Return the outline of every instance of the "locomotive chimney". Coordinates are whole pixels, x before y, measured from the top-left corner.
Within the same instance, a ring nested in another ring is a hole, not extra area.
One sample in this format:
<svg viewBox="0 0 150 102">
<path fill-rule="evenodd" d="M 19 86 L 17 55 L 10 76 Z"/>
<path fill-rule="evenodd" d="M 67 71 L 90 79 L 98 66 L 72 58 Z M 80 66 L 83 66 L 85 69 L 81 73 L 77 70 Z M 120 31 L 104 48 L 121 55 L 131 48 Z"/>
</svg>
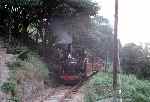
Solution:
<svg viewBox="0 0 150 102">
<path fill-rule="evenodd" d="M 72 49 L 72 45 L 70 44 L 68 44 L 68 53 L 70 53 L 71 55 Z"/>
<path fill-rule="evenodd" d="M 69 58 L 73 57 L 71 56 L 72 50 L 72 45 L 70 44 L 68 44 L 67 52 L 68 54 L 68 58 Z"/>
</svg>

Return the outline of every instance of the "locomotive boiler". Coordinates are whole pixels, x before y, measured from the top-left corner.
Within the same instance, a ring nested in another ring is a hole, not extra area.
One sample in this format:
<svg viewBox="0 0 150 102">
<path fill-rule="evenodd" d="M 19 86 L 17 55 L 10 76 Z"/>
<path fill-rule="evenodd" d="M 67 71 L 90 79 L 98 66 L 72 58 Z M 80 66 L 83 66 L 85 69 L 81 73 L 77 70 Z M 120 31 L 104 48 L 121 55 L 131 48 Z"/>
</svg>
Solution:
<svg viewBox="0 0 150 102">
<path fill-rule="evenodd" d="M 97 57 L 89 56 L 83 48 L 73 48 L 71 44 L 59 44 L 55 46 L 57 49 L 58 54 L 59 52 L 59 56 L 58 60 L 59 58 L 57 65 L 58 63 L 58 70 L 56 71 L 57 77 L 61 80 L 65 82 L 66 81 L 76 81 L 81 80 L 86 77 L 90 76 L 92 73 L 97 72 L 103 69 L 103 60 L 101 58 Z"/>
</svg>

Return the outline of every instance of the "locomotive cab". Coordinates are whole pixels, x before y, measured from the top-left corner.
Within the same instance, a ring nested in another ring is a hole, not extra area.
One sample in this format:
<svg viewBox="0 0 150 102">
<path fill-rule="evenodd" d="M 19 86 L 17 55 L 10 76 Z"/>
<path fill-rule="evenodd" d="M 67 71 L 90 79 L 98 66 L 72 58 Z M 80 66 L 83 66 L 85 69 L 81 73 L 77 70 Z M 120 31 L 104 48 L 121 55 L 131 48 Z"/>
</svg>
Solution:
<svg viewBox="0 0 150 102">
<path fill-rule="evenodd" d="M 95 62 L 93 59 L 91 63 L 90 61 L 91 57 L 87 57 L 87 55 L 84 50 L 85 49 L 77 48 L 72 48 L 71 44 L 66 45 L 65 43 L 65 45 L 61 47 L 63 48 L 59 48 L 59 56 L 61 57 L 57 58 L 60 60 L 58 62 L 59 66 L 58 70 L 56 74 L 57 74 L 57 77 L 64 82 L 70 82 L 68 83 L 75 81 L 75 82 L 80 80 L 90 75 L 95 71 L 98 71 L 99 70 L 101 66 L 98 65 L 96 61 L 97 61 L 97 58 Z"/>
<path fill-rule="evenodd" d="M 60 58 L 60 71 L 59 75 L 61 80 L 68 81 L 72 81 L 79 80 L 81 79 L 81 75 L 83 74 L 85 68 L 84 63 L 84 57 L 82 51 L 78 49 L 79 50 L 72 49 L 72 48 L 71 44 L 68 44 L 65 49 L 64 48 L 62 52 L 63 53 L 59 54 L 63 56 Z"/>
<path fill-rule="evenodd" d="M 69 81 L 73 80 L 71 81 L 78 80 L 80 79 L 79 75 L 80 77 L 79 73 L 80 74 L 82 68 L 80 67 L 83 67 L 79 64 L 77 59 L 75 58 L 69 58 L 65 61 L 66 62 L 62 64 L 61 79 L 65 81 Z"/>
</svg>

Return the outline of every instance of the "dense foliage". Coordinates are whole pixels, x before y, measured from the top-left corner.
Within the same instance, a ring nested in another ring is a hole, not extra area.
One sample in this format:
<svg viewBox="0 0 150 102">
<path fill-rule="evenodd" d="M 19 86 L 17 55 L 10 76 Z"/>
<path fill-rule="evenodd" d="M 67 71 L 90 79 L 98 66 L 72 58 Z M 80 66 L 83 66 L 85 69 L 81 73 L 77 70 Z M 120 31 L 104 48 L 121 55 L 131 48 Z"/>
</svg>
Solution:
<svg viewBox="0 0 150 102">
<path fill-rule="evenodd" d="M 28 77 L 32 77 L 30 75 L 37 73 L 36 74 L 34 77 L 40 80 L 47 80 L 49 76 L 48 75 L 49 71 L 48 73 L 48 68 L 46 64 L 40 59 L 39 55 L 35 52 L 33 52 L 28 50 L 26 51 L 26 50 L 22 52 L 21 53 L 16 55 L 17 56 L 16 60 L 10 63 L 8 63 L 8 65 L 10 72 L 11 77 L 10 78 L 14 80 L 18 80 L 19 81 L 17 78 L 18 78 L 17 74 L 18 75 L 24 76 L 25 72 L 27 76 L 26 77 L 28 80 Z M 22 74 L 19 74 L 23 71 L 24 74 L 20 75 Z M 25 55 L 23 57 L 22 53 L 23 54 Z M 23 53 L 26 52 L 29 52 L 27 53 Z M 20 73 L 18 73 L 19 71 Z M 19 80 L 21 81 L 23 80 Z"/>
<path fill-rule="evenodd" d="M 123 72 L 131 74 L 131 73 L 143 78 L 147 78 L 150 77 L 150 65 L 149 54 L 149 50 L 147 49 L 147 45 L 145 45 L 145 48 L 142 48 L 142 46 L 139 46 L 135 44 L 131 43 L 126 45 L 121 49 L 121 63 L 123 71 Z"/>
<path fill-rule="evenodd" d="M 86 23 L 86 25 L 89 25 L 90 16 L 92 16 L 96 15 L 99 8 L 97 4 L 98 3 L 93 2 L 90 0 L 1 0 L 0 3 L 0 30 L 1 30 L 0 34 L 6 37 L 7 37 L 6 43 L 9 48 L 10 49 L 14 48 L 15 50 L 17 46 L 22 46 L 26 45 L 31 48 L 34 49 L 38 49 L 40 53 L 41 56 L 51 56 L 45 53 L 48 52 L 49 54 L 49 52 L 54 43 L 55 43 L 56 37 L 53 31 L 53 21 L 57 20 L 57 18 L 62 20 L 61 21 L 65 19 L 70 21 L 77 25 L 81 24 L 81 21 L 74 20 L 77 18 L 87 19 L 88 20 L 83 20 L 82 23 Z M 71 31 L 72 29 L 68 28 L 70 32 L 74 32 L 72 34 L 76 36 L 75 32 Z M 78 30 L 82 31 L 84 30 L 80 27 L 79 26 Z M 80 22 L 80 24 L 76 24 L 76 22 Z M 74 39 L 77 40 L 77 37 Z M 71 26 L 74 28 L 76 27 Z"/>
<path fill-rule="evenodd" d="M 4 26 L 5 27 L 1 28 L 3 31 L 7 31 L 9 38 L 10 42 L 12 40 L 12 36 L 19 37 L 20 40 L 21 38 L 24 42 L 28 42 L 22 39 L 22 37 L 27 40 L 32 40 L 28 38 L 31 38 L 33 31 L 31 34 L 27 34 L 27 29 L 30 24 L 34 25 L 38 30 L 38 33 L 34 34 L 37 43 L 38 39 L 42 39 L 42 42 L 46 43 L 45 41 L 49 39 L 46 39 L 50 33 L 50 30 L 49 33 L 44 35 L 42 32 L 42 28 L 47 29 L 49 22 L 50 24 L 54 17 L 62 17 L 60 18 L 67 17 L 72 17 L 80 13 L 85 13 L 86 16 L 95 15 L 98 9 L 97 4 L 89 1 L 90 0 L 82 0 L 78 1 L 74 0 L 50 0 L 52 1 L 44 0 L 1 0 L 0 3 L 0 13 L 1 11 L 0 18 L 0 24 Z"/>
<path fill-rule="evenodd" d="M 77 45 L 75 46 L 80 46 L 87 49 L 87 51 L 93 55 L 98 56 L 104 59 L 106 58 L 106 56 L 110 58 L 110 59 L 112 58 L 113 46 L 113 32 L 112 32 L 113 30 L 108 20 L 101 16 L 97 16 L 99 15 L 92 17 L 91 18 L 88 22 L 91 22 L 88 24 L 89 23 L 82 25 L 84 24 L 79 24 L 83 26 L 79 27 L 85 29 L 80 31 L 78 30 L 76 30 L 76 35 L 74 37 L 74 43 Z"/>
<path fill-rule="evenodd" d="M 121 90 L 121 94 L 118 94 L 118 98 L 121 97 L 123 101 L 124 102 L 149 102 L 150 100 L 150 81 L 146 80 L 141 80 L 137 79 L 134 75 L 124 75 L 120 74 L 119 77 L 120 75 L 121 82 L 120 86 Z M 107 99 L 107 100 L 111 99 L 113 95 L 112 82 L 112 74 L 110 73 L 99 73 L 91 79 L 88 86 L 86 87 L 90 90 L 86 92 L 86 98 L 85 96 L 86 102 L 102 102 L 99 100 L 103 100 Z"/>
<path fill-rule="evenodd" d="M 1 90 L 7 93 L 11 96 L 9 100 L 15 102 L 23 102 L 20 100 L 24 100 L 26 98 L 28 99 L 29 97 L 32 98 L 44 90 L 41 90 L 46 86 L 48 85 L 44 83 L 49 81 L 47 81 L 49 78 L 49 74 L 47 65 L 40 59 L 39 55 L 35 52 L 29 51 L 27 50 L 27 51 L 24 51 L 19 54 L 15 55 L 17 56 L 16 60 L 12 61 L 7 64 L 9 68 L 9 77 L 8 81 L 1 86 Z M 25 53 L 23 52 L 28 52 L 29 53 Z M 36 92 L 36 93 L 33 92 L 37 91 Z"/>
<path fill-rule="evenodd" d="M 18 41 L 18 40 L 24 44 L 26 44 L 33 47 L 34 45 L 39 44 L 38 49 L 41 48 L 44 50 L 43 48 L 47 47 L 51 47 L 54 42 L 55 42 L 55 38 L 54 34 L 52 30 L 53 25 L 53 21 L 58 19 L 56 18 L 58 18 L 67 22 L 69 21 L 68 26 L 73 27 L 71 28 L 67 28 L 69 32 L 73 35 L 73 40 L 76 46 L 84 47 L 85 48 L 91 53 L 101 57 L 104 58 L 107 56 L 110 57 L 112 56 L 112 44 L 113 40 L 112 29 L 109 24 L 108 20 L 104 18 L 101 16 L 94 16 L 96 15 L 99 8 L 97 4 L 98 3 L 93 2 L 90 0 L 50 0 L 52 1 L 44 0 L 7 0 L 3 1 L 1 0 L 0 3 L 1 11 L 2 15 L 0 15 L 0 23 L 3 23 L 4 27 L 0 29 L 2 29 L 3 33 L 1 34 L 7 33 L 4 35 L 8 36 L 9 43 L 10 41 L 9 45 L 16 46 Z M 89 16 L 93 16 L 92 18 Z M 109 41 L 110 43 L 107 42 Z"/>
</svg>

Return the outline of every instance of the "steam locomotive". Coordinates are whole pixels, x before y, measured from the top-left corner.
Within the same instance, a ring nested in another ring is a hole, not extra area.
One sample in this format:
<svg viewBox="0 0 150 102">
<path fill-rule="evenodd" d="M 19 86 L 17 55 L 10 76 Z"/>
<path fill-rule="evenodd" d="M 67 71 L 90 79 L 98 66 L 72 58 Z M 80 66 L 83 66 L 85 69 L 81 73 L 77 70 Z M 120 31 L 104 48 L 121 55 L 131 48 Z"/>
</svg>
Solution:
<svg viewBox="0 0 150 102">
<path fill-rule="evenodd" d="M 84 49 L 80 48 L 73 48 L 71 44 L 58 44 L 55 46 L 57 49 L 58 54 L 59 52 L 58 59 L 59 59 L 57 63 L 58 63 L 58 68 L 56 72 L 57 76 L 61 80 L 64 82 L 67 81 L 75 81 L 82 80 L 84 78 L 89 76 L 95 72 L 102 70 L 103 70 L 103 60 L 101 58 L 97 57 L 93 57 L 88 55 Z"/>
</svg>

